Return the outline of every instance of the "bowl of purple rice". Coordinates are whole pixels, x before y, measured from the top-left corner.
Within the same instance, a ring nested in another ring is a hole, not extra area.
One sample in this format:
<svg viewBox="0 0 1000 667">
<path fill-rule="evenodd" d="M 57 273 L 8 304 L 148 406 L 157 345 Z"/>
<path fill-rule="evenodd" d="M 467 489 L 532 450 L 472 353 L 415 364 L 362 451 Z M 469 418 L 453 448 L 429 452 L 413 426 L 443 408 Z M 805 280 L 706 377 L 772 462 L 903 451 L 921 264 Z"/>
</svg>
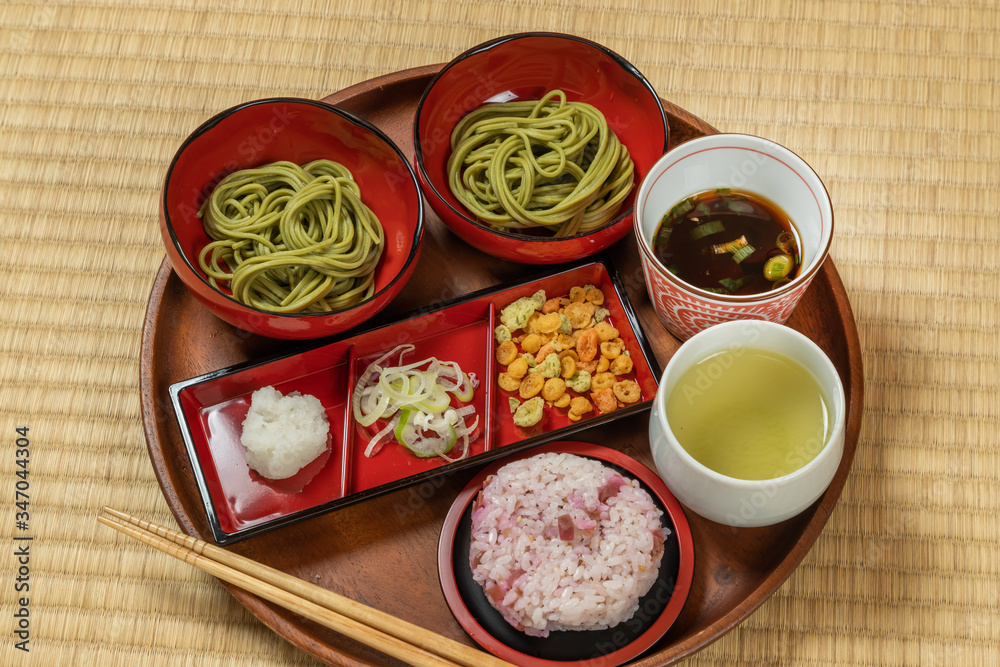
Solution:
<svg viewBox="0 0 1000 667">
<path fill-rule="evenodd" d="M 681 506 L 654 472 L 621 452 L 592 444 L 559 442 L 506 458 L 482 471 L 458 496 L 445 522 L 439 546 L 439 572 L 446 601 L 462 627 L 482 647 L 505 660 L 528 665 L 584 661 L 589 665 L 614 665 L 632 659 L 654 645 L 676 619 L 686 599 L 693 572 L 693 543 Z"/>
</svg>

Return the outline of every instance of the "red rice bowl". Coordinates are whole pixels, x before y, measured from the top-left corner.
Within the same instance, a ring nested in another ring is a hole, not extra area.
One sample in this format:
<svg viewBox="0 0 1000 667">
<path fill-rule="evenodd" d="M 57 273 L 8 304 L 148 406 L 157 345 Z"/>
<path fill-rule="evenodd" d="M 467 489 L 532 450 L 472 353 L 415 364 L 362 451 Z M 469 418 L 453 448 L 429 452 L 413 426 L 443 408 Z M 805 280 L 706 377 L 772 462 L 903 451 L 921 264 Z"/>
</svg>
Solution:
<svg viewBox="0 0 1000 667">
<path fill-rule="evenodd" d="M 490 604 L 512 626 L 530 636 L 546 637 L 550 632 L 564 630 L 598 630 L 611 628 L 630 619 L 639 608 L 639 602 L 657 580 L 665 537 L 661 511 L 637 480 L 630 479 L 595 460 L 566 453 L 547 453 L 511 462 L 487 479 L 472 508 L 470 562 L 473 579 L 481 586 Z"/>
</svg>

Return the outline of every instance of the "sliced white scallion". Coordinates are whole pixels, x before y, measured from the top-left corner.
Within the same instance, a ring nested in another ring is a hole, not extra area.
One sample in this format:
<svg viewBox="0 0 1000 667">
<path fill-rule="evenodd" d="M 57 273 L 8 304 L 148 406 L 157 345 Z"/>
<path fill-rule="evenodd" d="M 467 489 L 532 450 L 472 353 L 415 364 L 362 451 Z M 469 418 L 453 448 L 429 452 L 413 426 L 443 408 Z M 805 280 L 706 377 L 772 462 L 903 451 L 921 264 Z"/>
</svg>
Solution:
<svg viewBox="0 0 1000 667">
<path fill-rule="evenodd" d="M 449 393 L 463 403 L 471 402 L 478 383 L 473 375 L 466 375 L 456 362 L 439 360 L 433 357 L 408 364 L 403 363 L 404 356 L 415 349 L 413 345 L 403 344 L 383 355 L 365 369 L 352 393 L 354 419 L 363 426 L 370 426 L 381 419 L 391 419 L 367 445 L 365 457 L 375 456 L 389 436 L 394 435 L 398 442 L 423 458 L 436 455 L 448 461 L 460 460 L 468 456 L 470 436 L 478 429 L 478 414 L 469 426 L 464 417 L 476 413 L 473 405 L 452 408 Z M 447 456 L 458 441 L 462 441 L 462 452 L 456 457 Z M 398 365 L 392 366 L 386 363 L 395 357 Z"/>
</svg>

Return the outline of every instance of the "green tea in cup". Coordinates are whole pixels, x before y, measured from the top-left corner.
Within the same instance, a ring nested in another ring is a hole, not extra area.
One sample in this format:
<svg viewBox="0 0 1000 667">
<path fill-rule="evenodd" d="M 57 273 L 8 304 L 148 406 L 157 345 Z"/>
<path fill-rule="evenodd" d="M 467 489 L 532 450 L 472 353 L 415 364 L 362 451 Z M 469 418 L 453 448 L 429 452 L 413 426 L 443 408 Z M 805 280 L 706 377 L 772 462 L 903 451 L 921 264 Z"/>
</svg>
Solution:
<svg viewBox="0 0 1000 667">
<path fill-rule="evenodd" d="M 748 480 L 766 480 L 785 476 L 803 467 L 823 449 L 832 428 L 830 406 L 816 378 L 801 363 L 774 351 L 750 348 L 716 352 L 688 368 L 679 379 L 665 406 L 667 421 L 678 442 L 697 461 L 713 471 L 732 478 Z"/>
</svg>

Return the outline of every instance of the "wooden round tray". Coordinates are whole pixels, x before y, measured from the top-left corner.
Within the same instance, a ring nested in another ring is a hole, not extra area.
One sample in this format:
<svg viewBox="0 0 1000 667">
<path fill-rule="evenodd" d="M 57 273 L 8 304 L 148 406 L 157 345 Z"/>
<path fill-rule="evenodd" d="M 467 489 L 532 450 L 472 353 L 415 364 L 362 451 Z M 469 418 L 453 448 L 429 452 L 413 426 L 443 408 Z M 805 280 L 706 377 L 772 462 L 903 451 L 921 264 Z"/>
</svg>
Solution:
<svg viewBox="0 0 1000 667">
<path fill-rule="evenodd" d="M 839 497 L 852 462 L 859 433 L 863 400 L 863 374 L 857 330 L 846 293 L 832 261 L 828 259 L 787 324 L 815 340 L 830 356 L 841 374 L 848 400 L 845 455 L 830 488 L 809 511 L 773 527 L 739 530 L 715 524 L 688 511 L 695 547 L 695 570 L 690 596 L 675 624 L 655 647 L 635 664 L 647 666 L 669 664 L 700 650 L 741 622 L 781 585 L 811 548 Z M 439 585 L 435 558 L 441 525 L 454 499 L 476 470 L 436 479 L 231 545 L 233 551 L 466 643 L 472 643 L 450 613 Z M 253 336 L 225 324 L 192 299 L 165 259 L 156 277 L 146 314 L 141 359 L 141 399 L 148 451 L 163 493 L 182 530 L 209 541 L 211 532 L 167 392 L 171 383 L 262 356 L 285 351 L 299 344 Z M 429 211 L 422 254 L 411 281 L 373 324 L 388 322 L 418 308 L 523 276 L 536 270 L 486 256 L 461 242 Z M 417 101 L 439 64 L 389 74 L 349 88 L 324 99 L 367 119 L 385 131 L 407 155 L 412 155 L 412 125 Z M 394 664 L 386 656 L 231 586 L 232 595 L 263 622 L 297 646 L 331 665 Z M 610 251 L 661 368 L 680 345 L 657 321 L 645 290 L 637 250 L 630 234 Z M 617 448 L 654 469 L 647 437 L 648 412 L 580 433 L 579 439 Z M 665 102 L 673 145 L 717 130 L 681 109 Z"/>
</svg>

